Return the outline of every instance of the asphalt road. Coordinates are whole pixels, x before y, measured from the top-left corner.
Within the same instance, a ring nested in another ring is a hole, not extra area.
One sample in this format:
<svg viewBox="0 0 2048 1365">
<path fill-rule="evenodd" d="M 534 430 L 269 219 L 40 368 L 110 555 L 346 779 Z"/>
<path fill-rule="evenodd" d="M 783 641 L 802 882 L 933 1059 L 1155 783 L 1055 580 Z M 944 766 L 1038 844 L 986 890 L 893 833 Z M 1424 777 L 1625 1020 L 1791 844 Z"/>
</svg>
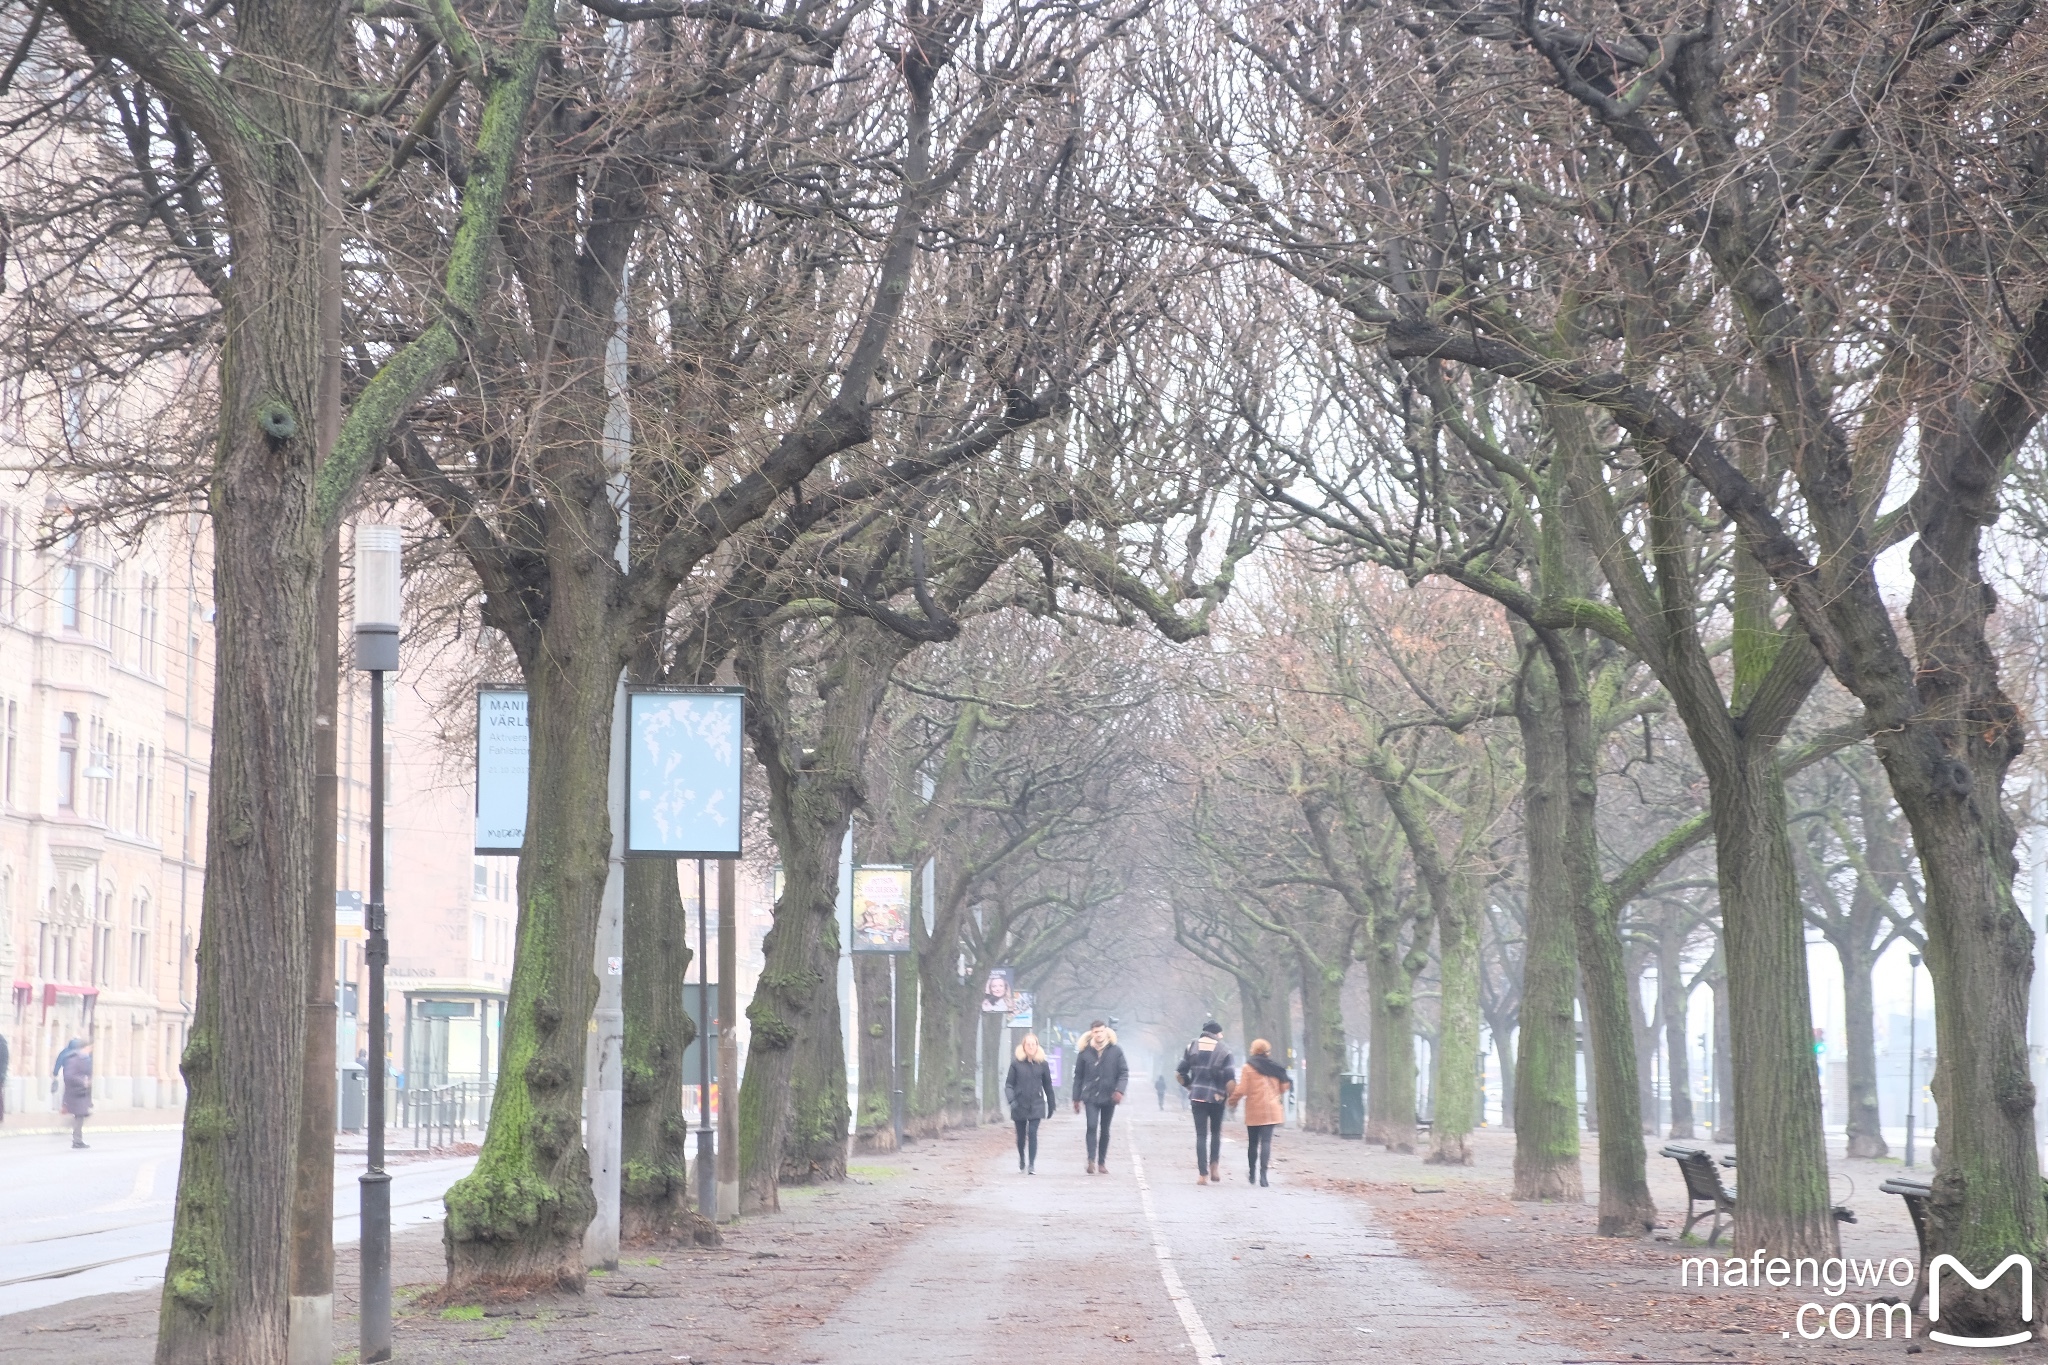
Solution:
<svg viewBox="0 0 2048 1365">
<path fill-rule="evenodd" d="M 178 1131 L 100 1133 L 83 1152 L 70 1149 L 68 1134 L 16 1136 L 0 1142 L 0 1316 L 94 1295 L 147 1289 L 160 1284 L 169 1241 L 181 1141 Z M 442 1192 L 474 1165 L 474 1157 L 402 1162 L 393 1166 L 393 1221 L 397 1229 L 440 1221 Z M 357 1178 L 363 1169 L 360 1156 L 337 1155 L 334 1236 L 338 1245 L 357 1240 Z"/>
</svg>

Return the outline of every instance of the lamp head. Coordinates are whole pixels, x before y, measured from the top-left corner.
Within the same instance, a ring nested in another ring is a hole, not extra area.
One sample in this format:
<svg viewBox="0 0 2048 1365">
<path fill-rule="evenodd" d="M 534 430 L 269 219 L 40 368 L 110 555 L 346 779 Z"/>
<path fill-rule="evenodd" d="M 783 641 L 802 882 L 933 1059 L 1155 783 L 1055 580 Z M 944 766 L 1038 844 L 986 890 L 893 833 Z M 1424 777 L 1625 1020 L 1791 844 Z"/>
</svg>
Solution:
<svg viewBox="0 0 2048 1365">
<path fill-rule="evenodd" d="M 398 668 L 399 627 L 402 603 L 401 580 L 402 539 L 398 527 L 383 525 L 358 525 L 355 531 L 355 662 L 358 670 L 390 672 Z"/>
</svg>

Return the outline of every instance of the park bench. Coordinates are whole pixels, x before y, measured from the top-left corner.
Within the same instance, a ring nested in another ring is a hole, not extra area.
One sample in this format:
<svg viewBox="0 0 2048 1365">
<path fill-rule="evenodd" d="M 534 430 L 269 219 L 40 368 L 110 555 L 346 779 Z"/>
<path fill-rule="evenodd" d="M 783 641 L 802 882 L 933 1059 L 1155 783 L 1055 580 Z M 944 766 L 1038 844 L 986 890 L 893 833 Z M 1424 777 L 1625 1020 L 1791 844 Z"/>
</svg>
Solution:
<svg viewBox="0 0 2048 1365">
<path fill-rule="evenodd" d="M 1928 1240 L 1931 1200 L 1931 1182 L 1914 1177 L 1894 1176 L 1883 1181 L 1878 1188 L 1883 1192 L 1899 1195 L 1905 1203 L 1916 1237 L 1918 1268 L 1914 1292 L 1909 1305 L 1914 1312 L 1919 1312 L 1927 1291 L 1926 1267 L 1929 1259 Z M 2048 1199 L 2048 1178 L 2043 1178 L 2044 1199 Z"/>
<path fill-rule="evenodd" d="M 1720 1167 L 1734 1168 L 1737 1164 L 1734 1154 L 1723 1155 L 1718 1162 L 1704 1148 L 1674 1143 L 1663 1147 L 1660 1154 L 1677 1161 L 1685 1181 L 1688 1198 L 1688 1215 L 1679 1235 L 1682 1240 L 1696 1224 L 1711 1215 L 1714 1220 L 1707 1245 L 1716 1245 L 1721 1231 L 1721 1219 L 1724 1212 L 1732 1221 L 1737 1195 L 1736 1187 L 1722 1182 Z M 1856 1215 L 1846 1205 L 1836 1205 L 1830 1211 L 1837 1222 L 1857 1222 Z M 1695 1211 L 1695 1205 L 1707 1204 L 1704 1210 Z"/>
<path fill-rule="evenodd" d="M 1918 1262 L 1914 1293 L 1909 1301 L 1910 1310 L 1918 1314 L 1926 1292 L 1927 1232 L 1930 1216 L 1931 1182 L 1913 1177 L 1896 1176 L 1885 1179 L 1879 1186 L 1881 1192 L 1899 1195 L 1905 1203 L 1916 1238 Z"/>
<path fill-rule="evenodd" d="M 1710 1216 L 1714 1219 L 1707 1245 L 1716 1245 L 1721 1231 L 1721 1218 L 1724 1211 L 1732 1220 L 1736 1195 L 1735 1189 L 1723 1185 L 1718 1168 L 1707 1149 L 1673 1143 L 1663 1147 L 1660 1154 L 1677 1161 L 1685 1183 L 1688 1200 L 1687 1217 L 1679 1234 L 1681 1239 L 1689 1235 L 1696 1223 Z M 1695 1212 L 1695 1206 L 1703 1203 L 1708 1207 Z"/>
</svg>

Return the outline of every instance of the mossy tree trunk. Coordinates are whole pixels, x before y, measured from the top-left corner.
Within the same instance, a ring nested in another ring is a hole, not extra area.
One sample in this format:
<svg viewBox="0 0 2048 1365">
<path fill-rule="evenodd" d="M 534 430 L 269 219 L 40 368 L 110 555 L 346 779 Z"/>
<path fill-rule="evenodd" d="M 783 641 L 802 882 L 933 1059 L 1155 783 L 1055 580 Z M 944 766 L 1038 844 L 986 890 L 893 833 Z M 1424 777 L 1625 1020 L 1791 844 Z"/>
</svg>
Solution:
<svg viewBox="0 0 2048 1365">
<path fill-rule="evenodd" d="M 914 1096 L 915 1133 L 926 1137 L 973 1120 L 972 1034 L 968 1030 L 971 991 L 958 974 L 956 940 L 942 940 L 936 934 L 917 946 L 919 1057 Z"/>
<path fill-rule="evenodd" d="M 1598 1229 L 1602 1236 L 1641 1236 L 1654 1227 L 1656 1210 L 1648 1190 L 1634 1053 L 1634 1010 L 1630 1004 L 1618 922 L 1620 909 L 1599 873 L 1596 825 L 1598 744 L 1582 648 L 1557 631 L 1538 631 L 1556 684 L 1565 768 L 1564 872 L 1571 900 L 1599 1121 L 1600 1179 Z"/>
<path fill-rule="evenodd" d="M 1416 1142 L 1417 1093 L 1412 1002 L 1414 974 L 1399 938 L 1397 917 L 1389 913 L 1373 926 L 1374 936 L 1367 949 L 1368 993 L 1372 1009 L 1369 1045 L 1366 1140 L 1384 1144 L 1390 1152 L 1413 1153 Z M 1328 1025 L 1317 1018 L 1327 1009 L 1327 991 L 1317 992 L 1316 1013 L 1310 1013 L 1311 979 L 1303 972 L 1304 1032 Z M 1335 1131 L 1334 1086 L 1329 1101 L 1324 1131 Z"/>
<path fill-rule="evenodd" d="M 1303 1015 L 1302 1076 L 1298 1077 L 1300 1113 L 1307 1131 L 1335 1134 L 1339 1123 L 1339 1076 L 1344 1062 L 1344 1036 L 1341 1001 L 1344 972 L 1302 951 L 1298 956 Z M 1411 1057 L 1409 1110 L 1412 1125 L 1413 1086 Z M 1242 1061 L 1243 1045 L 1235 1049 Z"/>
<path fill-rule="evenodd" d="M 1429 1162 L 1466 1165 L 1472 1161 L 1469 1138 L 1479 1119 L 1476 1093 L 1479 1055 L 1479 898 L 1482 893 L 1466 867 L 1445 854 L 1429 814 L 1421 808 L 1408 784 L 1408 774 L 1383 744 L 1367 760 L 1402 833 L 1430 904 L 1438 942 L 1439 1014 L 1432 1059 L 1432 1117 Z"/>
<path fill-rule="evenodd" d="M 694 954 L 690 946 L 691 916 L 677 880 L 679 870 L 696 866 L 664 858 L 636 858 L 626 861 L 622 993 L 623 1012 L 620 1231 L 624 1242 L 674 1237 L 685 1226 L 690 1199 L 688 1172 L 690 1132 L 682 1107 L 684 1087 L 697 1085 L 697 1076 L 683 1074 L 683 1054 L 704 1026 L 685 1010 L 685 988 Z"/>
<path fill-rule="evenodd" d="M 877 953 L 859 953 L 853 958 L 857 1011 L 859 1099 L 854 1122 L 854 1150 L 864 1153 L 894 1151 L 896 1146 L 891 1105 L 893 1072 L 890 1050 L 891 1032 L 890 957 Z"/>
<path fill-rule="evenodd" d="M 156 138 L 140 149 L 141 169 L 182 184 L 199 156 L 219 187 L 186 237 L 184 260 L 220 303 L 217 430 L 209 485 L 216 619 L 208 858 L 194 1018 L 182 1065 L 188 1092 L 172 1238 L 158 1324 L 157 1361 L 263 1365 L 287 1358 L 292 1176 L 304 1083 L 307 899 L 314 885 L 312 812 L 318 581 L 322 556 L 370 466 L 418 396 L 445 375 L 479 306 L 512 158 L 553 7 L 529 4 L 516 46 L 475 64 L 489 129 L 465 157 L 470 171 L 438 290 L 447 307 L 381 364 L 337 426 L 321 400 L 329 215 L 328 155 L 345 111 L 344 12 L 332 4 L 284 1 L 248 8 L 207 48 L 164 7 L 127 0 L 60 0 L 51 7 L 87 53 L 132 72 L 182 121 L 202 150 Z M 171 224 L 186 206 L 165 199 L 155 213 Z"/>
<path fill-rule="evenodd" d="M 476 1285 L 582 1284 L 582 1236 L 595 1211 L 589 1161 L 581 1136 L 586 1029 L 598 993 L 592 954 L 609 857 L 608 795 L 613 699 L 622 659 L 606 638 L 605 578 L 594 576 L 558 584 L 542 647 L 526 659 L 531 772 L 547 776 L 529 785 L 528 823 L 518 873 L 520 904 L 515 961 L 505 1009 L 498 1079 L 490 1122 L 475 1170 L 447 1191 L 444 1234 L 451 1290 Z M 569 600 L 579 587 L 598 600 L 578 604 Z"/>
<path fill-rule="evenodd" d="M 1527 641 L 1517 686 L 1516 715 L 1524 762 L 1522 805 L 1528 869 L 1524 959 L 1516 1061 L 1514 1199 L 1578 1203 L 1583 1197 L 1577 1093 L 1577 1049 L 1575 1015 L 1577 949 L 1570 890 L 1565 873 L 1566 763 L 1553 673 L 1542 651 Z"/>
<path fill-rule="evenodd" d="M 819 702 L 798 712 L 790 661 L 769 631 L 747 638 L 736 655 L 737 673 L 751 695 L 746 719 L 754 750 L 768 776 L 770 827 L 783 863 L 784 885 L 764 947 L 765 965 L 749 1010 L 751 1045 L 739 1096 L 742 1212 L 774 1211 L 778 1178 L 790 1165 L 816 1176 L 843 1174 L 848 1109 L 837 1000 L 839 857 L 864 774 L 869 731 L 893 668 L 915 644 L 863 619 L 835 623 L 836 646 L 814 683 Z"/>
<path fill-rule="evenodd" d="M 782 1184 L 817 1184 L 845 1178 L 851 1114 L 838 984 L 839 935 L 836 915 L 825 927 L 818 960 L 825 966 L 814 982 L 807 1027 L 796 1045 L 790 1075 L 787 1121 L 784 1130 L 780 1169 Z"/>
</svg>

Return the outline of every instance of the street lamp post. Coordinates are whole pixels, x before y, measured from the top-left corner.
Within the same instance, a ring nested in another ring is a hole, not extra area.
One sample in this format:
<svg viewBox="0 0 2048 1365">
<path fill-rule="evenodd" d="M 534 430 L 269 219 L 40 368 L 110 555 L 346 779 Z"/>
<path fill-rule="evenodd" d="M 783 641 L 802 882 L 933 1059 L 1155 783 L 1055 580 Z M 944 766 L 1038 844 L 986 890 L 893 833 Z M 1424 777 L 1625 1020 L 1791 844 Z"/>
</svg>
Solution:
<svg viewBox="0 0 2048 1365">
<path fill-rule="evenodd" d="M 1915 1166 L 1915 1120 L 1917 1108 L 1915 1082 L 1915 1063 L 1917 1059 L 1917 978 L 1922 959 L 1920 954 L 1909 954 L 1910 971 L 1909 984 L 1909 1050 L 1906 1095 L 1906 1129 L 1904 1165 L 1909 1168 Z"/>
<path fill-rule="evenodd" d="M 365 961 L 368 975 L 367 1169 L 360 1179 L 360 1360 L 367 1364 L 391 1359 L 390 1177 L 384 1168 L 385 1083 L 385 972 L 388 956 L 385 915 L 385 840 L 384 676 L 397 669 L 401 586 L 401 536 L 396 526 L 364 525 L 355 530 L 355 660 L 357 669 L 370 674 L 370 740 L 369 897 L 366 909 Z"/>
</svg>

